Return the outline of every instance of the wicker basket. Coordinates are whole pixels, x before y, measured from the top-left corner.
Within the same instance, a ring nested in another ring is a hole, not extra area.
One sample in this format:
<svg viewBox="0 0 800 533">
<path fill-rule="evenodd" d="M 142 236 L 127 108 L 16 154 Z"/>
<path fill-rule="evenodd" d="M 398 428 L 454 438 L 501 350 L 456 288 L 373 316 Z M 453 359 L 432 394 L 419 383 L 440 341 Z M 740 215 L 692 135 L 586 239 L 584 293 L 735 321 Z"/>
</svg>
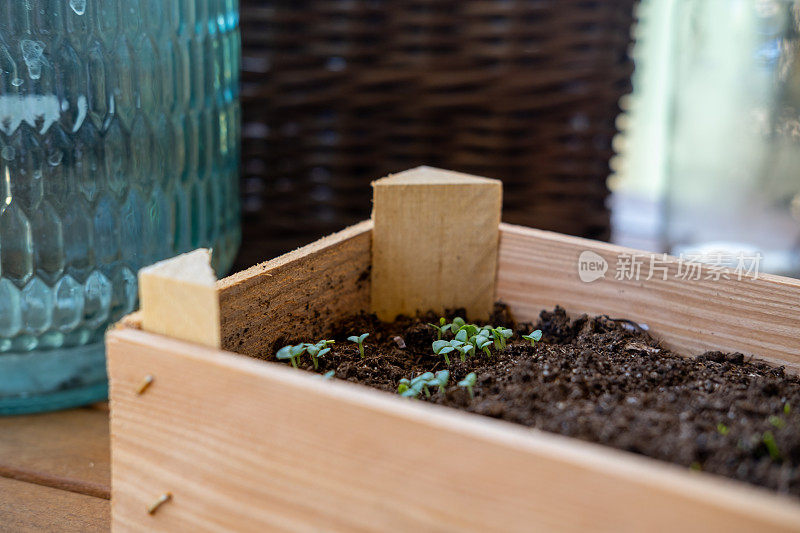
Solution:
<svg viewBox="0 0 800 533">
<path fill-rule="evenodd" d="M 606 180 L 619 98 L 628 91 L 632 66 L 628 54 L 634 0 L 415 0 L 405 2 L 382 0 L 241 0 L 243 137 L 242 144 L 243 247 L 237 264 L 240 268 L 291 249 L 368 216 L 370 179 L 424 163 L 504 180 L 506 221 L 588 237 L 607 238 L 609 225 Z"/>
</svg>

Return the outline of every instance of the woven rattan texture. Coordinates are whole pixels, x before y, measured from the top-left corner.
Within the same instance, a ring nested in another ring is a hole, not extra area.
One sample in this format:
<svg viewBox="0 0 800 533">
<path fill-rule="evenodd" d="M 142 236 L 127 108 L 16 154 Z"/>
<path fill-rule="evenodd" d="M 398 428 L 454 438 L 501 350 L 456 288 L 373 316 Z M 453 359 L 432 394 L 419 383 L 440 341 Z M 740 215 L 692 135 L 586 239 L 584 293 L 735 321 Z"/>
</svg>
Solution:
<svg viewBox="0 0 800 533">
<path fill-rule="evenodd" d="M 306 243 L 370 215 L 370 180 L 423 163 L 503 179 L 505 190 L 505 221 L 594 238 L 606 238 L 609 226 L 606 180 L 619 98 L 628 91 L 632 65 L 628 55 L 634 0 L 409 0 L 242 0 L 242 147 L 243 243 L 237 266 L 246 266 Z"/>
</svg>

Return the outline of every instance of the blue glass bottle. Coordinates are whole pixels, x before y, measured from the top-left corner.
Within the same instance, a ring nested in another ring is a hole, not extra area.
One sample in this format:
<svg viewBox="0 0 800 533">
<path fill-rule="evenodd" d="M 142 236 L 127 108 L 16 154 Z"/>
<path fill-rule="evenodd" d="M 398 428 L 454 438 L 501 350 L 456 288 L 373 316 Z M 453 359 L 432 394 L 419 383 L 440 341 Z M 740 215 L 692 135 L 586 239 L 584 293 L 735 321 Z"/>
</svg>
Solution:
<svg viewBox="0 0 800 533">
<path fill-rule="evenodd" d="M 0 2 L 0 413 L 28 412 L 61 408 L 104 399 L 107 390 L 102 339 L 107 326 L 135 308 L 137 297 L 136 272 L 141 266 L 198 247 L 213 247 L 217 272 L 228 270 L 239 243 L 238 176 L 239 128 L 238 81 L 239 64 L 238 1 L 232 0 L 17 0 Z"/>
</svg>

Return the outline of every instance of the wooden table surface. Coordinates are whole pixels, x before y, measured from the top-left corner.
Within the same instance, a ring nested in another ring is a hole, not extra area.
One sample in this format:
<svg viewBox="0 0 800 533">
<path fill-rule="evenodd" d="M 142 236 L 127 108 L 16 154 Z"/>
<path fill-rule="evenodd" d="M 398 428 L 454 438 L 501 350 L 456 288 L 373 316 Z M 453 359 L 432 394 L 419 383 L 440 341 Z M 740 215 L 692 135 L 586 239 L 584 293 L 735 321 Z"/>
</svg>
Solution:
<svg viewBox="0 0 800 533">
<path fill-rule="evenodd" d="M 9 417 L 0 417 L 0 531 L 42 531 L 85 532 L 106 531 L 110 530 L 110 451 L 107 404 L 97 404 L 89 407 L 52 413 Z"/>
</svg>

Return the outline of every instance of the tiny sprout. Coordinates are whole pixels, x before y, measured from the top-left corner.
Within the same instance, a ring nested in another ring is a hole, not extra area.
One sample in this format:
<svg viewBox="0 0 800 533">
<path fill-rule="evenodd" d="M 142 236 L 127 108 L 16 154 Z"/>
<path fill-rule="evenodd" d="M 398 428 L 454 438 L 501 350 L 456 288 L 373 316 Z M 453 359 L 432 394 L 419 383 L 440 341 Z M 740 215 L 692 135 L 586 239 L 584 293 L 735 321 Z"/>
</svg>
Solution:
<svg viewBox="0 0 800 533">
<path fill-rule="evenodd" d="M 426 372 L 422 374 L 411 380 L 411 388 L 417 390 L 417 395 L 421 391 L 425 393 L 426 397 L 430 398 L 430 392 L 427 386 L 429 381 L 431 381 L 436 376 L 431 372 Z"/>
<path fill-rule="evenodd" d="M 776 442 L 774 436 L 772 432 L 768 430 L 764 433 L 762 437 L 762 441 L 767 449 L 771 459 L 774 461 L 777 461 L 781 459 L 781 454 Z"/>
<path fill-rule="evenodd" d="M 441 317 L 439 322 L 441 323 L 438 326 L 429 322 L 428 325 L 436 329 L 438 334 L 438 340 L 442 339 L 444 333 L 450 329 L 452 325 L 446 323 L 446 319 L 443 317 Z"/>
<path fill-rule="evenodd" d="M 788 402 L 784 404 L 783 411 L 785 415 L 789 415 L 791 411 L 791 408 L 789 403 Z"/>
<path fill-rule="evenodd" d="M 724 424 L 720 422 L 717 426 L 717 432 L 724 436 L 728 435 L 729 431 L 730 431 L 728 427 Z"/>
<path fill-rule="evenodd" d="M 282 360 L 289 359 L 291 363 L 294 368 L 298 368 L 297 361 L 300 356 L 306 351 L 306 345 L 302 344 L 292 345 L 286 346 L 280 349 L 275 355 L 277 359 Z"/>
<path fill-rule="evenodd" d="M 542 337 L 542 331 L 537 329 L 528 335 L 522 335 L 522 338 L 530 341 L 532 347 L 533 346 L 534 346 L 536 342 L 540 341 Z"/>
<path fill-rule="evenodd" d="M 456 334 L 460 329 L 466 325 L 466 323 L 464 319 L 460 317 L 455 317 L 451 325 L 450 329 L 451 333 Z"/>
<path fill-rule="evenodd" d="M 691 463 L 689 467 L 691 471 L 702 471 L 702 466 L 699 462 L 695 461 Z"/>
<path fill-rule="evenodd" d="M 411 391 L 411 381 L 406 378 L 402 378 L 399 382 L 397 391 L 399 395 L 406 396 L 410 396 L 409 391 Z M 420 392 L 418 391 L 414 396 Z"/>
<path fill-rule="evenodd" d="M 335 371 L 334 370 L 330 370 L 324 374 L 318 374 L 316 377 L 323 380 L 328 380 L 332 379 L 335 375 Z"/>
<path fill-rule="evenodd" d="M 484 336 L 480 335 L 475 337 L 475 344 L 476 348 L 484 351 L 488 357 L 491 357 L 490 347 L 492 346 L 492 340 Z"/>
<path fill-rule="evenodd" d="M 443 356 L 447 365 L 450 365 L 450 361 L 447 354 L 455 350 L 455 346 L 452 346 L 450 342 L 442 340 L 438 340 L 433 342 L 432 347 L 435 354 Z M 459 342 L 457 341 L 451 341 L 454 342 Z"/>
<path fill-rule="evenodd" d="M 426 384 L 428 386 L 439 386 L 439 392 L 443 393 L 447 384 L 449 380 L 450 373 L 447 370 L 437 371 L 434 378 L 427 381 Z"/>
<path fill-rule="evenodd" d="M 398 394 L 404 397 L 409 397 L 416 398 L 421 392 L 425 393 L 427 397 L 430 397 L 430 392 L 427 386 L 429 382 L 435 378 L 434 374 L 431 372 L 427 372 L 410 380 L 406 378 L 401 379 L 398 385 Z"/>
<path fill-rule="evenodd" d="M 315 371 L 318 367 L 318 358 L 324 356 L 330 352 L 330 347 L 329 349 L 328 344 L 332 344 L 335 342 L 332 340 L 322 340 L 315 344 L 305 344 L 305 349 L 307 353 L 311 356 Z"/>
<path fill-rule="evenodd" d="M 473 372 L 468 374 L 465 378 L 457 383 L 458 387 L 466 388 L 470 396 L 470 398 L 474 398 L 473 388 L 476 382 L 477 378 L 476 374 Z"/>
<path fill-rule="evenodd" d="M 773 415 L 768 417 L 768 421 L 771 425 L 778 429 L 782 429 L 785 427 L 785 423 L 783 419 L 777 416 Z"/>
<path fill-rule="evenodd" d="M 359 351 L 361 358 L 365 358 L 364 345 L 364 341 L 369 335 L 369 333 L 365 333 L 359 336 L 351 336 L 346 339 L 350 341 L 358 344 Z"/>
<path fill-rule="evenodd" d="M 507 339 L 513 335 L 513 331 L 511 329 L 500 327 L 498 327 L 491 330 L 494 339 L 494 343 L 495 347 L 498 351 L 505 349 L 507 344 Z"/>
<path fill-rule="evenodd" d="M 475 347 L 473 344 L 465 343 L 460 346 L 456 346 L 456 350 L 460 353 L 462 362 L 466 362 L 466 357 L 470 352 L 474 353 Z"/>
<path fill-rule="evenodd" d="M 465 331 L 468 337 L 472 337 L 478 334 L 480 330 L 476 325 L 471 324 L 467 324 L 460 329 L 464 331 Z"/>
</svg>

